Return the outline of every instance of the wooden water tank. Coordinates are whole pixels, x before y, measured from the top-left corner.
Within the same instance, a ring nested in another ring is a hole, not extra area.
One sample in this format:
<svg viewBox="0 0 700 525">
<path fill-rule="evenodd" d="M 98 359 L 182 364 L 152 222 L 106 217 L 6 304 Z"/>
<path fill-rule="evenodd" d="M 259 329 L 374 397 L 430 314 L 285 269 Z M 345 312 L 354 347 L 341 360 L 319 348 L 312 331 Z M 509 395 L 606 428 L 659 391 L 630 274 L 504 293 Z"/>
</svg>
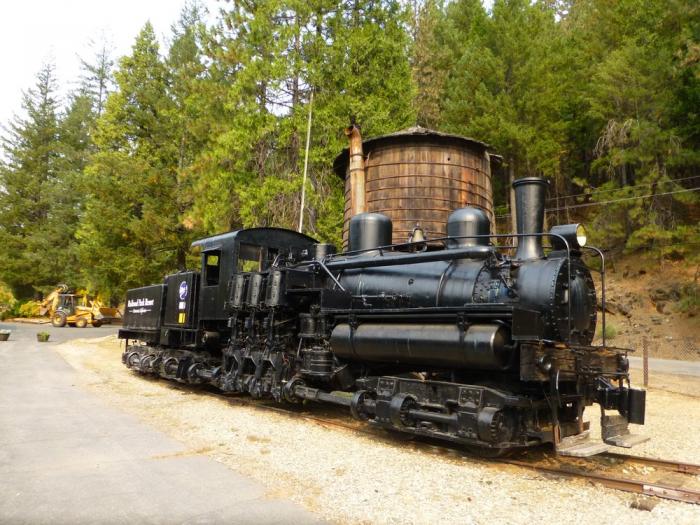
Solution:
<svg viewBox="0 0 700 525">
<path fill-rule="evenodd" d="M 491 158 L 486 144 L 469 138 L 434 131 L 419 127 L 413 127 L 395 133 L 365 140 L 363 144 L 366 177 L 365 188 L 366 211 L 383 213 L 393 220 L 393 243 L 406 242 L 414 228 L 418 225 L 422 228 L 427 239 L 445 237 L 448 216 L 456 209 L 466 206 L 473 206 L 484 210 L 494 226 L 492 186 L 491 181 Z M 347 248 L 348 230 L 351 213 L 351 188 L 348 170 L 349 154 L 347 148 L 335 159 L 334 169 L 337 175 L 345 180 L 345 204 L 343 234 L 343 244 Z"/>
</svg>

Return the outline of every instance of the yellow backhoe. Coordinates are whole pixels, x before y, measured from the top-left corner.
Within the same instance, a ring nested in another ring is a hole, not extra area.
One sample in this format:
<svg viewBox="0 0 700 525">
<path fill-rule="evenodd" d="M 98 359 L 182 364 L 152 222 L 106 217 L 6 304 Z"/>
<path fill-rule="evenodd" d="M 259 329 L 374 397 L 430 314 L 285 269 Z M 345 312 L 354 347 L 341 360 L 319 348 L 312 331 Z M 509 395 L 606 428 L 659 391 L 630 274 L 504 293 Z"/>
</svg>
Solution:
<svg viewBox="0 0 700 525">
<path fill-rule="evenodd" d="M 48 316 L 51 320 L 52 325 L 57 327 L 72 326 L 83 328 L 90 324 L 94 327 L 98 327 L 105 323 L 109 323 L 122 317 L 118 309 L 106 307 L 97 299 L 91 299 L 86 295 L 68 293 L 68 285 L 60 284 L 41 302 L 40 314 Z"/>
</svg>

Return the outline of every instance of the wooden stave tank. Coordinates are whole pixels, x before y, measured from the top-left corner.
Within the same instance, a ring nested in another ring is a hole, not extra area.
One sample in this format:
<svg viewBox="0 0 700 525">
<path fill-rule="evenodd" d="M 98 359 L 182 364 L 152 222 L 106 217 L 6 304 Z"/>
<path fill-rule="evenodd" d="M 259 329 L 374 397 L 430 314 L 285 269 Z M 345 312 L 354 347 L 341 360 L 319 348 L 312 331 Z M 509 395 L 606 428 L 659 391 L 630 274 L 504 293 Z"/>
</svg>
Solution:
<svg viewBox="0 0 700 525">
<path fill-rule="evenodd" d="M 493 196 L 491 178 L 491 162 L 498 157 L 489 153 L 487 144 L 470 138 L 443 133 L 419 127 L 413 127 L 398 132 L 368 139 L 362 142 L 365 162 L 365 189 L 366 211 L 382 213 L 390 217 L 393 223 L 393 243 L 406 242 L 417 223 L 421 226 L 427 239 L 445 237 L 448 216 L 456 209 L 467 206 L 473 206 L 484 210 L 491 221 L 492 233 L 494 227 Z M 343 246 L 347 249 L 349 222 L 352 216 L 351 203 L 352 199 L 349 172 L 349 152 L 346 148 L 334 161 L 334 172 L 345 181 L 345 202 L 343 232 Z"/>
</svg>

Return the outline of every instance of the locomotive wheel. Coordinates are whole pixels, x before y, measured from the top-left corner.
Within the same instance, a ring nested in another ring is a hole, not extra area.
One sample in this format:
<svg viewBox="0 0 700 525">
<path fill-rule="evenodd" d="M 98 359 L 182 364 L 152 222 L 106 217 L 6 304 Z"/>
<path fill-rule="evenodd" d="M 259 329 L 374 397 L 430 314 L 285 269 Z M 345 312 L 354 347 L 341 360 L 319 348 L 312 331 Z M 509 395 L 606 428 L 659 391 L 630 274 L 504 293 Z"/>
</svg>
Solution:
<svg viewBox="0 0 700 525">
<path fill-rule="evenodd" d="M 477 425 L 478 429 L 479 438 L 483 441 L 496 444 L 509 441 L 513 434 L 513 427 L 511 418 L 508 417 L 503 410 L 495 407 L 486 407 L 479 412 Z"/>
<path fill-rule="evenodd" d="M 290 403 L 298 403 L 301 401 L 294 393 L 295 388 L 298 386 L 304 386 L 305 384 L 303 380 L 299 377 L 295 377 L 287 381 L 282 389 L 282 393 L 285 400 Z"/>
<path fill-rule="evenodd" d="M 409 415 L 409 411 L 417 406 L 414 396 L 406 393 L 400 393 L 392 397 L 390 404 L 390 418 L 395 428 L 400 429 L 407 427 L 412 427 L 413 423 Z"/>
<path fill-rule="evenodd" d="M 369 415 L 365 411 L 364 404 L 366 399 L 369 399 L 369 393 L 365 390 L 360 390 L 355 392 L 352 399 L 350 407 L 351 414 L 355 419 L 363 421 L 367 421 L 369 419 Z"/>
<path fill-rule="evenodd" d="M 88 323 L 86 319 L 84 318 L 80 318 L 76 320 L 75 325 L 76 327 L 80 328 L 84 328 L 86 327 Z"/>
<path fill-rule="evenodd" d="M 63 312 L 56 312 L 52 318 L 51 321 L 52 325 L 56 327 L 63 327 L 66 325 L 67 321 L 67 315 Z"/>
<path fill-rule="evenodd" d="M 135 352 L 132 352 L 127 356 L 125 361 L 128 367 L 133 368 L 137 368 L 140 363 L 141 358 L 140 357 L 139 353 L 134 351 Z"/>
</svg>

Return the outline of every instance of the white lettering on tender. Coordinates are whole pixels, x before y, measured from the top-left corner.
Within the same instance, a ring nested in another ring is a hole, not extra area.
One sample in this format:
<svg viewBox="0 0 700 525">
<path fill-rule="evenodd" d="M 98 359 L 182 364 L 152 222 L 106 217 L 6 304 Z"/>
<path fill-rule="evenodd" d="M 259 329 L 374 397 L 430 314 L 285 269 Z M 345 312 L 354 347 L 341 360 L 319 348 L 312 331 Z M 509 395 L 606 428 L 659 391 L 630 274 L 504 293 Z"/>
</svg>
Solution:
<svg viewBox="0 0 700 525">
<path fill-rule="evenodd" d="M 152 310 L 149 308 L 138 308 L 130 311 L 132 313 L 142 314 L 145 313 L 149 312 Z"/>
<path fill-rule="evenodd" d="M 132 300 L 128 300 L 127 307 L 132 308 L 147 306 L 153 306 L 155 301 L 154 299 L 143 298 L 139 298 L 139 299 Z"/>
</svg>

